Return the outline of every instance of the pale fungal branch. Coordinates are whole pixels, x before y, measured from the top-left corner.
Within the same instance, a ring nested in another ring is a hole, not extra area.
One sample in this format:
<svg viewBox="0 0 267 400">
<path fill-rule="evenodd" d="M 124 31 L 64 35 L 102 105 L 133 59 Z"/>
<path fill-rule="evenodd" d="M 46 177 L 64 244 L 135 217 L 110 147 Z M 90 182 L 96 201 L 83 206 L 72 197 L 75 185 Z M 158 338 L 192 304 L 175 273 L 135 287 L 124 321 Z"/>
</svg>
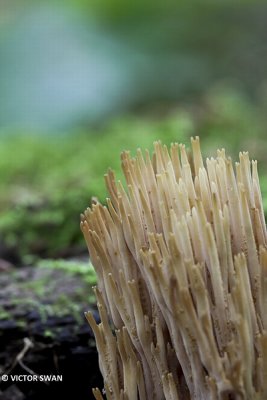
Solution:
<svg viewBox="0 0 267 400">
<path fill-rule="evenodd" d="M 262 400 L 267 398 L 267 236 L 256 161 L 250 162 L 248 153 L 240 153 L 238 162 L 234 166 L 223 150 L 218 150 L 217 157 L 203 161 L 200 149 L 199 139 L 195 137 L 192 141 L 192 156 L 187 154 L 185 146 L 176 144 L 171 145 L 170 151 L 159 142 L 155 142 L 153 158 L 139 149 L 135 158 L 131 157 L 129 152 L 122 152 L 121 161 L 127 187 L 116 181 L 113 171 L 108 171 L 105 180 L 110 196 L 105 207 L 96 201 L 82 215 L 81 226 L 98 278 L 96 294 L 101 321 L 98 325 L 90 313 L 85 314 L 95 334 L 99 357 L 99 363 L 105 386 L 105 398 L 113 400 L 184 400 L 251 399 Z M 103 396 L 99 389 L 93 389 L 96 400 L 102 400 Z"/>
</svg>

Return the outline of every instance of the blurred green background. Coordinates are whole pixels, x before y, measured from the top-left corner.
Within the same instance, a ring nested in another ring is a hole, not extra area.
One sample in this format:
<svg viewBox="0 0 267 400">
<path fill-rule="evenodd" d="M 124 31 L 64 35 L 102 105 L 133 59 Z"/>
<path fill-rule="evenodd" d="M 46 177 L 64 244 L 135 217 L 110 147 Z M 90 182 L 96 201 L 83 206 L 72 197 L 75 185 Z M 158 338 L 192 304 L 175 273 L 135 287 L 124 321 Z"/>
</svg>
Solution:
<svg viewBox="0 0 267 400">
<path fill-rule="evenodd" d="M 79 214 L 89 205 L 92 195 L 104 201 L 106 197 L 103 176 L 109 166 L 119 175 L 120 153 L 123 149 L 152 148 L 153 141 L 160 139 L 167 144 L 176 141 L 189 144 L 191 135 L 200 135 L 204 156 L 213 155 L 217 148 L 223 147 L 237 160 L 239 150 L 249 150 L 251 157 L 259 160 L 262 186 L 267 211 L 266 145 L 267 117 L 267 6 L 266 2 L 248 1 L 238 2 L 206 1 L 187 3 L 168 0 L 160 2 L 137 0 L 131 3 L 122 0 L 16 1 L 1 0 L 0 6 L 0 258 L 17 265 L 33 264 L 40 258 L 74 257 L 85 253 L 86 249 L 79 227 Z"/>
</svg>

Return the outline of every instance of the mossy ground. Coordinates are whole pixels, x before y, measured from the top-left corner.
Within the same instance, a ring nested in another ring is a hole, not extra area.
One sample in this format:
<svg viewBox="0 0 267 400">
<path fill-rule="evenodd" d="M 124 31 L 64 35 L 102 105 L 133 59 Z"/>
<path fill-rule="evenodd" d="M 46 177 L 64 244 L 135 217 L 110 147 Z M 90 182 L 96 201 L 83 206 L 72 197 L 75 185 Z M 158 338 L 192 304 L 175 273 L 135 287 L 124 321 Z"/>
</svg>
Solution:
<svg viewBox="0 0 267 400">
<path fill-rule="evenodd" d="M 91 287 L 95 283 L 95 275 L 92 275 L 92 267 L 88 262 L 57 260 L 44 260 L 38 265 L 18 268 L 14 267 L 1 272 L 0 277 L 1 292 L 0 297 L 0 372 L 4 374 L 25 375 L 31 371 L 35 374 L 60 374 L 64 377 L 63 382 L 56 386 L 52 385 L 47 386 L 37 382 L 32 386 L 26 382 L 0 382 L 0 399 L 25 399 L 44 400 L 48 398 L 59 398 L 63 393 L 67 393 L 72 399 L 75 395 L 79 398 L 90 397 L 90 385 L 88 381 L 97 386 L 102 385 L 102 380 L 98 368 L 95 341 L 83 312 L 90 310 L 95 314 L 95 300 Z M 21 357 L 26 341 L 31 344 L 27 351 Z M 12 387 L 15 392 L 11 395 Z"/>
<path fill-rule="evenodd" d="M 120 151 L 128 149 L 134 152 L 138 147 L 151 150 L 156 139 L 168 145 L 172 142 L 182 142 L 189 144 L 190 136 L 200 135 L 204 156 L 215 155 L 217 148 L 225 147 L 228 153 L 237 161 L 239 151 L 249 150 L 251 158 L 258 158 L 265 206 L 267 211 L 267 186 L 266 169 L 267 163 L 265 138 L 267 122 L 265 108 L 266 102 L 263 97 L 253 101 L 241 91 L 218 86 L 209 90 L 197 103 L 178 106 L 167 112 L 161 111 L 134 116 L 122 117 L 95 129 L 90 129 L 86 132 L 75 132 L 71 135 L 39 136 L 27 134 L 13 135 L 2 138 L 0 149 L 0 254 L 0 258 L 11 259 L 15 264 L 34 265 L 39 258 L 65 258 L 86 253 L 86 248 L 79 227 L 79 215 L 90 203 L 92 195 L 105 202 L 106 193 L 103 176 L 109 167 L 114 169 L 118 178 L 123 179 L 120 172 Z"/>
<path fill-rule="evenodd" d="M 63 328 L 60 323 L 52 327 L 49 323 L 50 318 L 54 321 L 62 319 L 66 317 L 73 317 L 73 329 L 78 331 L 81 325 L 85 325 L 84 311 L 94 308 L 95 298 L 91 287 L 96 284 L 95 275 L 92 267 L 90 263 L 74 261 L 56 260 L 44 260 L 38 265 L 21 269 L 15 269 L 2 273 L 0 280 L 3 288 L 0 300 L 0 323 L 6 321 L 12 324 L 20 330 L 31 331 L 32 327 L 29 330 L 29 321 L 38 324 L 39 330 L 39 334 L 52 338 L 60 333 Z"/>
</svg>

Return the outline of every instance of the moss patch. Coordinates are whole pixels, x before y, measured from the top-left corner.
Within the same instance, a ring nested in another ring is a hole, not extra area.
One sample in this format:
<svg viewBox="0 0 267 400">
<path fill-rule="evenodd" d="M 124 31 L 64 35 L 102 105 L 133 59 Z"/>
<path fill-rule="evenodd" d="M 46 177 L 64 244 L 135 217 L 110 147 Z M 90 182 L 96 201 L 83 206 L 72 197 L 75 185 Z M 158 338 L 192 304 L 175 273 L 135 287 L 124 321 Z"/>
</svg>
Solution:
<svg viewBox="0 0 267 400">
<path fill-rule="evenodd" d="M 28 267 L 20 269 L 15 269 L 10 272 L 2 273 L 0 279 L 0 283 L 3 288 L 0 301 L 0 320 L 2 324 L 11 323 L 18 328 L 27 330 L 26 321 L 40 324 L 39 328 L 47 337 L 51 336 L 51 332 L 55 333 L 55 329 L 48 326 L 54 321 L 61 318 L 63 324 L 73 318 L 73 330 L 85 323 L 84 311 L 94 308 L 95 298 L 91 286 L 96 283 L 96 278 L 92 266 L 88 263 L 84 263 L 76 261 L 52 260 L 43 261 L 34 268 Z M 57 326 L 56 331 L 59 335 L 61 328 Z"/>
<path fill-rule="evenodd" d="M 73 135 L 64 137 L 56 135 L 51 136 L 11 135 L 1 140 L 0 155 L 0 227 L 3 252 L 11 259 L 17 257 L 18 263 L 35 265 L 37 258 L 66 258 L 86 251 L 84 240 L 79 228 L 79 215 L 90 203 L 92 196 L 97 196 L 103 203 L 107 195 L 102 176 L 110 166 L 121 180 L 119 153 L 126 148 L 134 152 L 139 148 L 152 150 L 154 140 L 160 140 L 168 145 L 172 142 L 189 143 L 191 135 L 200 135 L 204 155 L 212 154 L 219 147 L 226 147 L 228 153 L 237 159 L 239 150 L 249 150 L 252 158 L 258 158 L 265 194 L 267 194 L 266 173 L 267 160 L 266 153 L 266 105 L 263 98 L 253 101 L 239 89 L 228 89 L 224 86 L 215 87 L 207 91 L 197 104 L 188 104 L 170 111 L 167 115 L 127 116 L 113 121 L 97 129 L 92 129 L 87 132 L 73 132 Z"/>
</svg>

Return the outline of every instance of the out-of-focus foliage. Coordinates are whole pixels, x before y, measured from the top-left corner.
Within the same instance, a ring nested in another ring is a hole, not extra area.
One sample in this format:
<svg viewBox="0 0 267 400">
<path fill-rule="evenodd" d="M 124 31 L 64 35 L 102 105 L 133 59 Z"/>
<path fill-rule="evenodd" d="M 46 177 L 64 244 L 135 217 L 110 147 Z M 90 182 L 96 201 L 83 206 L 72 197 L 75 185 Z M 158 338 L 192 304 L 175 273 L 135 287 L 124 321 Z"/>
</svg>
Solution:
<svg viewBox="0 0 267 400">
<path fill-rule="evenodd" d="M 239 82 L 250 95 L 256 97 L 258 88 L 266 80 L 267 60 L 266 43 L 267 27 L 267 4 L 255 1 L 232 2 L 226 1 L 177 2 L 173 0 L 159 1 L 88 0 L 52 1 L 25 1 L 5 1 L 0 11 L 0 125 L 5 131 L 19 127 L 26 130 L 32 128 L 36 131 L 70 131 L 80 126 L 99 122 L 112 116 L 117 116 L 144 106 L 152 108 L 154 104 L 172 104 L 178 101 L 184 101 L 200 95 L 218 80 L 227 79 Z"/>
<path fill-rule="evenodd" d="M 0 229 L 5 246 L 11 251 L 23 258 L 23 262 L 34 262 L 32 255 L 51 257 L 56 257 L 74 255 L 80 252 L 84 247 L 83 239 L 79 229 L 79 214 L 89 205 L 91 196 L 96 196 L 105 201 L 106 193 L 103 180 L 103 175 L 109 167 L 119 170 L 121 149 L 135 149 L 139 146 L 151 148 L 153 141 L 157 139 L 164 139 L 168 142 L 175 140 L 182 140 L 192 128 L 190 117 L 185 113 L 181 112 L 167 120 L 159 121 L 152 121 L 127 118 L 115 122 L 97 133 L 78 133 L 69 136 L 41 137 L 27 135 L 10 137 L 3 139 L 0 149 L 0 174 L 2 178 L 0 184 Z"/>
<path fill-rule="evenodd" d="M 265 174 L 267 163 L 265 138 L 267 129 L 264 96 L 260 97 L 257 103 L 253 103 L 245 93 L 239 90 L 228 89 L 224 86 L 217 86 L 207 92 L 198 104 L 175 108 L 164 116 L 159 113 L 145 116 L 130 116 L 117 119 L 96 130 L 91 129 L 87 132 L 77 132 L 70 136 L 40 137 L 31 135 L 3 137 L 0 148 L 0 224 L 2 252 L 12 252 L 20 262 L 32 263 L 36 257 L 59 257 L 78 254 L 84 250 L 84 242 L 79 229 L 79 215 L 90 203 L 91 196 L 95 196 L 104 202 L 107 194 L 104 184 L 103 175 L 109 167 L 115 170 L 118 178 L 122 179 L 120 172 L 120 152 L 125 149 L 133 151 L 139 148 L 152 150 L 154 140 L 160 140 L 168 145 L 173 141 L 189 143 L 190 136 L 200 135 L 204 156 L 213 155 L 218 147 L 223 147 L 237 160 L 239 150 L 249 150 L 251 157 L 259 160 L 264 195 L 267 199 L 267 180 Z"/>
</svg>

